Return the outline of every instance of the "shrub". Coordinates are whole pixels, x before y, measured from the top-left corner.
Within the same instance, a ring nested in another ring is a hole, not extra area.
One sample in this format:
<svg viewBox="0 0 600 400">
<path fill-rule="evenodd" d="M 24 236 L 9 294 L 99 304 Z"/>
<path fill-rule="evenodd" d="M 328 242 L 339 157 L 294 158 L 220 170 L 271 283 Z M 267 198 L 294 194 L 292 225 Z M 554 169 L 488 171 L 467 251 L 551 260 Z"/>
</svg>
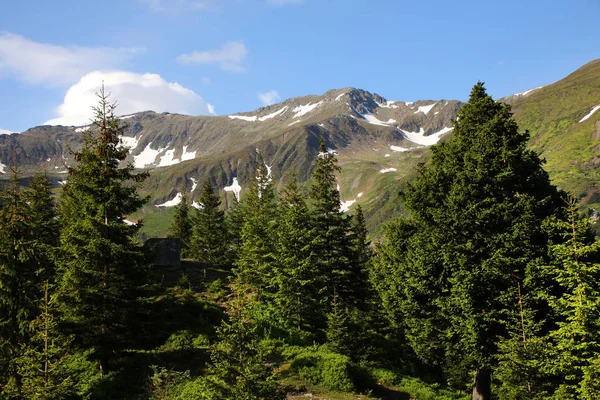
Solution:
<svg viewBox="0 0 600 400">
<path fill-rule="evenodd" d="M 355 386 L 353 378 L 351 360 L 346 356 L 321 350 L 315 351 L 307 351 L 301 352 L 294 357 L 291 364 L 290 369 L 309 381 L 310 383 L 321 385 L 331 390 L 346 391 L 351 391 L 355 390 Z"/>
</svg>

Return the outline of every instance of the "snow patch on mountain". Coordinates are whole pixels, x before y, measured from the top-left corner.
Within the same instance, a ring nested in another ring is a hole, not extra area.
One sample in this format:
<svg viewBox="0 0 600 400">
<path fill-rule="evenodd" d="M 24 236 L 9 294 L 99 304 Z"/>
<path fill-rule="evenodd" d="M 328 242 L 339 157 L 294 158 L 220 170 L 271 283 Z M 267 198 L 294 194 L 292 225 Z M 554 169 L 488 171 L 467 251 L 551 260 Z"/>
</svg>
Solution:
<svg viewBox="0 0 600 400">
<path fill-rule="evenodd" d="M 335 101 L 339 101 L 346 93 L 342 93 L 338 95 L 335 99 Z"/>
<path fill-rule="evenodd" d="M 232 184 L 229 186 L 224 187 L 224 190 L 228 192 L 233 192 L 237 200 L 240 201 L 241 186 L 239 185 L 237 177 L 234 177 L 233 180 Z"/>
<path fill-rule="evenodd" d="M 143 168 L 148 165 L 150 165 L 154 163 L 157 156 L 163 152 L 166 148 L 160 148 L 156 150 L 151 148 L 152 142 L 150 142 L 144 149 L 143 151 L 136 156 L 134 156 L 134 168 Z"/>
<path fill-rule="evenodd" d="M 131 150 L 135 149 L 138 145 L 143 135 L 140 135 L 139 138 L 135 137 L 121 136 L 119 136 L 119 140 L 121 141 L 121 145 L 130 149 Z"/>
<path fill-rule="evenodd" d="M 514 94 L 514 96 L 526 96 L 530 93 L 539 89 L 543 88 L 545 86 L 542 86 L 527 90 L 526 91 Z"/>
<path fill-rule="evenodd" d="M 436 144 L 444 134 L 450 132 L 454 128 L 444 127 L 439 131 L 427 136 L 424 135 L 424 130 L 421 126 L 419 132 L 411 132 L 400 129 L 407 139 L 414 143 L 424 146 L 430 146 Z"/>
<path fill-rule="evenodd" d="M 0 173 L 4 174 L 6 173 L 5 171 L 6 165 L 1 162 L 0 163 Z"/>
<path fill-rule="evenodd" d="M 416 114 L 420 112 L 424 113 L 426 116 L 437 103 L 432 103 L 434 104 L 423 106 L 419 106 L 417 110 L 413 113 Z"/>
<path fill-rule="evenodd" d="M 201 210 L 204 206 L 200 203 L 196 202 L 198 201 L 193 201 L 192 203 L 192 207 L 197 208 L 195 209 Z"/>
<path fill-rule="evenodd" d="M 394 145 L 390 146 L 390 148 L 392 151 L 399 152 L 404 152 L 410 150 L 410 149 L 398 146 L 393 146 Z M 383 157 L 387 157 L 390 155 L 388 154 L 387 154 Z"/>
<path fill-rule="evenodd" d="M 183 146 L 182 151 L 181 162 L 195 159 L 196 153 L 196 151 L 192 152 L 188 152 L 187 149 L 188 146 Z"/>
<path fill-rule="evenodd" d="M 238 119 L 250 122 L 253 122 L 257 120 L 257 116 L 251 116 L 233 115 L 229 115 L 228 117 L 231 119 Z"/>
<path fill-rule="evenodd" d="M 392 125 L 396 123 L 396 120 L 392 119 L 390 119 L 386 122 L 380 120 L 370 113 L 365 113 L 367 114 L 360 114 L 364 120 L 371 124 L 375 125 L 384 126 L 388 126 Z"/>
<path fill-rule="evenodd" d="M 599 109 L 600 109 L 600 105 L 596 105 L 598 106 L 593 107 L 590 112 L 579 121 L 579 123 L 583 122 L 588 119 Z"/>
<path fill-rule="evenodd" d="M 171 200 L 167 201 L 164 203 L 155 206 L 158 207 L 171 207 L 176 206 L 181 203 L 183 196 L 181 192 L 178 192 L 175 197 Z"/>
<path fill-rule="evenodd" d="M 356 199 L 352 200 L 342 201 L 340 205 L 340 211 L 343 212 L 348 212 L 350 208 L 356 201 Z"/>
<path fill-rule="evenodd" d="M 382 169 L 381 168 L 380 173 L 394 172 L 398 170 L 395 168 L 387 168 L 386 169 Z"/>
<path fill-rule="evenodd" d="M 192 180 L 192 185 L 191 192 L 192 192 L 196 189 L 197 185 L 197 179 L 196 179 L 192 177 L 190 177 L 191 182 Z"/>
<path fill-rule="evenodd" d="M 275 117 L 280 114 L 285 112 L 288 108 L 289 107 L 285 106 L 284 107 L 277 111 L 271 114 L 258 118 L 259 121 L 264 121 Z"/>
<path fill-rule="evenodd" d="M 174 165 L 179 163 L 181 161 L 178 159 L 174 158 L 175 149 L 171 149 L 165 151 L 164 155 L 161 156 L 159 160 L 160 160 L 158 165 L 156 166 L 158 167 L 162 167 Z"/>
<path fill-rule="evenodd" d="M 287 125 L 290 126 L 291 126 L 300 122 L 302 121 L 299 120 L 297 121 L 295 121 Z"/>
<path fill-rule="evenodd" d="M 82 133 L 88 131 L 90 129 L 90 125 L 85 126 L 79 127 L 75 129 L 75 132 L 80 133 Z"/>
<path fill-rule="evenodd" d="M 320 101 L 312 105 L 310 102 L 306 105 L 303 105 L 296 107 L 292 110 L 295 114 L 293 118 L 298 118 L 310 112 L 323 103 Z"/>
</svg>

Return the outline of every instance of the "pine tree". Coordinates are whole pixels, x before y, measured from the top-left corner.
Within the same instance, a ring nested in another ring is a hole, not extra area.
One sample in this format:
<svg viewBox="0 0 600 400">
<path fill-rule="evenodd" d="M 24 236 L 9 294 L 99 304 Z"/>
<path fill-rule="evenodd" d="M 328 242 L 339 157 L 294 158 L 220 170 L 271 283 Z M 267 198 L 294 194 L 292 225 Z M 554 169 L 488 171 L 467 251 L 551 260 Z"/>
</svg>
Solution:
<svg viewBox="0 0 600 400">
<path fill-rule="evenodd" d="M 247 311 L 251 305 L 245 294 L 238 292 L 229 314 L 229 322 L 223 322 L 218 332 L 219 341 L 213 346 L 211 356 L 211 363 L 208 368 L 208 375 L 204 382 L 201 398 L 208 400 L 277 400 L 286 398 L 283 392 L 279 390 L 272 373 L 271 368 L 265 365 L 265 355 L 259 344 L 260 337 L 257 326 L 249 319 Z M 241 290 L 243 284 L 236 287 Z"/>
<path fill-rule="evenodd" d="M 20 398 L 21 378 L 18 373 L 16 361 L 21 355 L 22 348 L 29 340 L 31 336 L 30 324 L 36 314 L 36 299 L 38 286 L 37 269 L 37 264 L 33 247 L 33 237 L 29 222 L 29 209 L 19 185 L 18 174 L 16 164 L 13 170 L 11 183 L 2 194 L 2 207 L 0 211 L 0 389 L 0 393 L 10 398 Z"/>
<path fill-rule="evenodd" d="M 48 399 L 69 398 L 75 394 L 75 382 L 71 377 L 67 364 L 68 350 L 71 345 L 71 339 L 61 334 L 58 328 L 56 298 L 50 294 L 50 284 L 46 281 L 44 292 L 44 296 L 40 301 L 40 314 L 32 323 L 32 334 L 28 343 L 22 346 L 22 355 L 16 360 L 17 368 L 21 381 L 21 394 L 22 398 L 39 399 Z"/>
<path fill-rule="evenodd" d="M 241 244 L 236 265 L 236 273 L 242 283 L 249 285 L 261 295 L 266 295 L 274 290 L 274 270 L 276 262 L 275 249 L 275 231 L 274 227 L 276 216 L 275 192 L 265 164 L 260 154 L 258 154 L 256 176 L 252 179 L 246 197 L 246 204 L 244 208 L 243 224 L 241 234 Z"/>
<path fill-rule="evenodd" d="M 322 308 L 319 302 L 319 288 L 323 287 L 322 281 L 324 277 L 318 275 L 315 265 L 315 259 L 312 247 L 313 228 L 311 224 L 310 213 L 306 203 L 304 194 L 298 186 L 295 173 L 293 173 L 291 180 L 285 189 L 279 207 L 279 222 L 277 232 L 277 267 L 275 275 L 276 285 L 276 293 L 274 297 L 275 309 L 281 313 L 291 326 L 295 326 L 299 329 L 314 327 L 320 317 L 316 311 Z"/>
<path fill-rule="evenodd" d="M 227 211 L 225 220 L 227 229 L 227 237 L 229 245 L 229 259 L 231 263 L 238 259 L 238 257 L 242 242 L 241 238 L 241 234 L 244 221 L 244 205 L 234 197 L 233 204 Z"/>
<path fill-rule="evenodd" d="M 201 207 L 193 221 L 192 251 L 195 257 L 200 261 L 216 265 L 225 265 L 228 261 L 228 249 L 227 230 L 224 211 L 220 209 L 221 201 L 209 179 L 204 183 L 202 192 L 198 200 Z"/>
<path fill-rule="evenodd" d="M 350 220 L 340 211 L 340 198 L 335 173 L 340 171 L 334 152 L 326 152 L 325 141 L 321 138 L 319 154 L 315 161 L 315 168 L 313 172 L 309 195 L 313 217 L 314 235 L 312 244 L 317 262 L 319 276 L 328 277 L 322 290 L 323 303 L 330 307 L 333 301 L 333 296 L 336 292 L 342 305 L 352 305 L 358 302 L 361 296 L 355 290 L 358 286 L 366 283 L 356 276 L 352 267 L 352 245 L 350 235 Z M 325 308 L 323 315 L 327 314 L 329 310 Z"/>
<path fill-rule="evenodd" d="M 76 335 L 76 345 L 94 349 L 101 377 L 109 372 L 109 362 L 115 353 L 132 340 L 128 329 L 133 323 L 137 296 L 145 276 L 146 255 L 142 246 L 136 241 L 135 236 L 140 228 L 140 224 L 130 226 L 122 222 L 125 216 L 138 210 L 148 199 L 138 196 L 136 184 L 146 178 L 146 173 L 134 174 L 132 165 L 120 168 L 118 164 L 126 158 L 128 149 L 119 145 L 119 137 L 124 129 L 114 114 L 115 104 L 110 104 L 103 88 L 99 94 L 99 106 L 94 108 L 96 114 L 92 129 L 85 133 L 83 149 L 73 153 L 77 165 L 69 168 L 69 175 L 60 197 L 59 210 L 61 224 L 58 291 L 58 299 L 65 329 Z"/>
<path fill-rule="evenodd" d="M 175 213 L 167 237 L 180 239 L 181 243 L 181 257 L 186 258 L 192 256 L 191 248 L 193 223 L 192 222 L 192 213 L 193 211 L 188 201 L 187 195 L 184 190 L 181 202 L 175 207 Z"/>
<path fill-rule="evenodd" d="M 589 222 L 578 215 L 576 198 L 572 197 L 568 200 L 567 220 L 555 218 L 550 224 L 556 231 L 562 234 L 564 240 L 551 245 L 552 263 L 547 270 L 548 274 L 553 277 L 561 291 L 560 295 L 551 296 L 551 305 L 560 318 L 557 329 L 550 332 L 549 336 L 553 344 L 550 370 L 560 377 L 560 384 L 553 398 L 568 399 L 579 399 L 589 395 L 588 389 L 593 381 L 590 373 L 595 368 L 594 363 L 600 352 L 600 242 L 594 236 L 590 229 Z M 585 379 L 586 383 L 585 388 L 581 385 Z"/>
<path fill-rule="evenodd" d="M 543 221 L 560 210 L 562 197 L 551 184 L 538 156 L 527 148 L 528 134 L 519 132 L 508 105 L 496 102 L 486 94 L 483 84 L 479 82 L 472 90 L 469 101 L 458 113 L 452 138 L 432 147 L 431 163 L 417 168 L 418 175 L 401 195 L 411 217 L 387 229 L 390 239 L 397 243 L 396 248 L 384 248 L 384 259 L 378 264 L 379 276 L 394 276 L 389 281 L 376 285 L 383 291 L 382 296 L 393 309 L 387 311 L 402 321 L 408 339 L 418 356 L 430 363 L 445 366 L 464 382 L 469 369 L 475 372 L 473 399 L 490 399 L 491 373 L 496 363 L 498 339 L 507 336 L 507 316 L 515 313 L 514 289 L 525 281 L 538 282 L 527 287 L 531 291 L 542 291 L 543 280 L 531 260 L 545 257 L 548 237 L 543 228 Z M 544 306 L 542 302 L 531 302 L 534 310 Z M 399 298 L 393 299 L 389 289 L 394 289 Z"/>
</svg>

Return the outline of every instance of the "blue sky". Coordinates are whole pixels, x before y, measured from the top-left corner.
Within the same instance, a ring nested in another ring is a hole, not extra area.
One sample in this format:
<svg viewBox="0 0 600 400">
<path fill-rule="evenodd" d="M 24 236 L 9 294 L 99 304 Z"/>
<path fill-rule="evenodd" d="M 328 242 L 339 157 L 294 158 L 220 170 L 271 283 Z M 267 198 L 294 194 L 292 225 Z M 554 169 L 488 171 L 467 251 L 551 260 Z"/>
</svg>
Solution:
<svg viewBox="0 0 600 400">
<path fill-rule="evenodd" d="M 495 98 L 557 81 L 600 55 L 600 36 L 597 31 L 600 2 L 593 0 L 553 1 L 521 0 L 489 1 L 263 0 L 121 0 L 85 1 L 5 0 L 0 7 L 0 130 L 20 131 L 44 123 L 81 124 L 89 118 L 89 107 L 103 80 L 124 114 L 149 109 L 164 111 L 220 115 L 251 110 L 280 99 L 310 94 L 320 94 L 330 89 L 351 86 L 378 93 L 390 100 L 449 99 L 465 100 L 473 84 L 482 79 Z"/>
</svg>

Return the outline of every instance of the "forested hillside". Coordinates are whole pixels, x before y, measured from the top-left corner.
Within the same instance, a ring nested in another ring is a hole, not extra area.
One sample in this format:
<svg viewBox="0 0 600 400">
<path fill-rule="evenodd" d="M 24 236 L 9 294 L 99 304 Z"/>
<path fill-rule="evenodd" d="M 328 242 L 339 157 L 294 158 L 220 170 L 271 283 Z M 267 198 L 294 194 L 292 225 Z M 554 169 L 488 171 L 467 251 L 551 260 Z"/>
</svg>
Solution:
<svg viewBox="0 0 600 400">
<path fill-rule="evenodd" d="M 322 399 L 598 399 L 600 390 L 600 243 L 590 228 L 589 218 L 579 213 L 577 199 L 553 185 L 538 154 L 528 146 L 529 134 L 517 125 L 509 104 L 493 101 L 480 82 L 473 87 L 468 103 L 458 110 L 451 137 L 432 146 L 429 160 L 414 164 L 413 177 L 389 202 L 405 210 L 402 217 L 386 223 L 382 240 L 371 244 L 367 219 L 360 205 L 345 213 L 340 206 L 338 154 L 320 134 L 319 149 L 304 186 L 293 167 L 274 176 L 261 151 L 252 151 L 245 196 L 229 198 L 226 208 L 218 182 L 211 175 L 198 184 L 199 194 L 191 199 L 184 190 L 170 220 L 169 236 L 180 240 L 183 260 L 180 267 L 152 266 L 153 247 L 142 243 L 140 232 L 144 222 L 126 220 L 149 201 L 139 193 L 149 174 L 125 165 L 130 149 L 122 145 L 124 123 L 114 115 L 114 106 L 102 89 L 94 123 L 85 131 L 83 144 L 71 154 L 73 160 L 57 200 L 52 196 L 49 178 L 39 173 L 27 189 L 19 186 L 18 164 L 13 167 L 11 184 L 4 189 L 0 213 L 0 399 L 277 399 L 307 397 Z"/>
</svg>

